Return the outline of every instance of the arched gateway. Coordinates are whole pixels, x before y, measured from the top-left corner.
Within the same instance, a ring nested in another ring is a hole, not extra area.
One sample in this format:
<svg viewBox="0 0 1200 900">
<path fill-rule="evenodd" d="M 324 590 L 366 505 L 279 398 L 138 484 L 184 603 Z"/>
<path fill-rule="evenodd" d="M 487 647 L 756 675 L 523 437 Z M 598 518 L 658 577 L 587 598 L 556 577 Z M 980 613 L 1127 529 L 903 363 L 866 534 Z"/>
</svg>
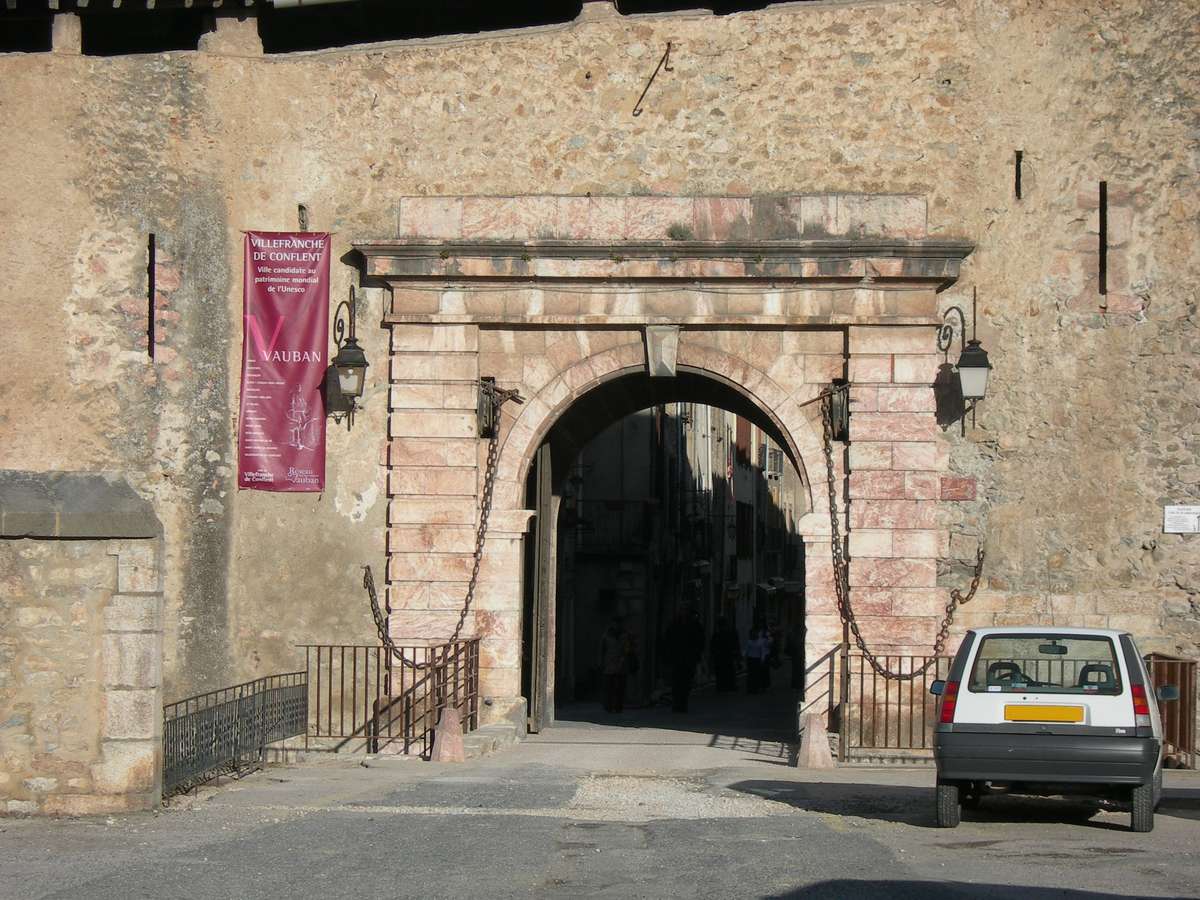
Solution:
<svg viewBox="0 0 1200 900">
<path fill-rule="evenodd" d="M 754 198 L 605 197 L 409 198 L 400 203 L 399 238 L 355 244 L 366 260 L 363 282 L 385 283 L 391 292 L 383 324 L 391 328 L 387 601 L 391 634 L 404 639 L 443 639 L 455 629 L 473 562 L 474 534 L 487 448 L 476 432 L 479 377 L 520 392 L 526 402 L 504 407 L 490 526 L 468 631 L 481 636 L 481 692 L 492 700 L 484 719 L 520 714 L 523 545 L 538 510 L 529 508 L 525 481 L 553 428 L 565 453 L 619 413 L 670 399 L 700 399 L 752 418 L 786 447 L 808 489 L 808 512 L 799 523 L 808 547 L 805 588 L 809 658 L 825 652 L 843 636 L 834 601 L 819 406 L 808 402 L 836 378 L 851 382 L 851 442 L 835 451 L 840 487 L 849 497 L 850 584 L 867 640 L 892 652 L 926 652 L 946 596 L 936 585 L 936 558 L 946 555 L 947 536 L 939 516 L 946 456 L 935 419 L 937 292 L 953 282 L 971 246 L 963 241 L 926 239 L 924 200 L 906 196 L 819 195 Z"/>
</svg>

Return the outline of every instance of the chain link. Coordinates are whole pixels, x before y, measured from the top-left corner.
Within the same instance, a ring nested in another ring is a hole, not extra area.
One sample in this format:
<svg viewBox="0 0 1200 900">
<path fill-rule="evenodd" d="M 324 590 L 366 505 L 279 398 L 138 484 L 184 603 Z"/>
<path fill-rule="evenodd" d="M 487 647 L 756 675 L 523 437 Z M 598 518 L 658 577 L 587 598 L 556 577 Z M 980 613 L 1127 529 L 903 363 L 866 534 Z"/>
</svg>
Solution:
<svg viewBox="0 0 1200 900">
<path fill-rule="evenodd" d="M 821 401 L 824 443 L 823 447 L 826 465 L 831 529 L 831 550 L 834 573 L 835 594 L 839 615 L 844 625 L 848 625 L 857 647 L 873 670 L 885 679 L 900 681 L 908 681 L 920 676 L 936 664 L 938 658 L 944 651 L 957 608 L 973 599 L 979 584 L 983 570 L 984 550 L 979 548 L 970 587 L 965 595 L 957 589 L 951 589 L 949 602 L 934 643 L 933 654 L 920 668 L 907 672 L 892 672 L 883 665 L 867 646 L 851 604 L 848 580 L 848 566 L 840 527 L 833 453 L 832 397 L 836 392 L 848 390 L 848 385 L 836 388 L 822 395 Z"/>
<path fill-rule="evenodd" d="M 472 571 L 469 579 L 462 609 L 449 643 L 453 643 L 459 639 L 473 602 L 484 552 L 489 518 L 493 503 L 499 444 L 498 429 L 494 429 L 488 440 L 488 447 L 479 521 L 477 528 Z M 364 567 L 363 586 L 367 591 L 379 639 L 392 657 L 406 667 L 417 669 L 428 667 L 429 663 L 417 663 L 406 658 L 391 639 L 385 615 L 379 603 L 371 568 L 368 564 Z M 497 419 L 500 406 L 511 400 L 522 404 L 524 400 L 517 391 L 496 388 L 494 382 L 480 381 L 480 388 L 484 393 L 486 402 L 495 404 Z"/>
</svg>

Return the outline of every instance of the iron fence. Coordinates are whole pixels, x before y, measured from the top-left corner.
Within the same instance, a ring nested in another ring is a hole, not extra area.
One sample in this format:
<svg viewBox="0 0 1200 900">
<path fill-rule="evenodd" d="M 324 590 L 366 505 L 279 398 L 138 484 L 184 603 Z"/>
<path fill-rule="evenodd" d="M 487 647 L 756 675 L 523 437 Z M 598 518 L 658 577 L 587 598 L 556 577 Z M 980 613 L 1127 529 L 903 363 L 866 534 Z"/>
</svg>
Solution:
<svg viewBox="0 0 1200 900">
<path fill-rule="evenodd" d="M 1179 700 L 1158 703 L 1162 718 L 1164 749 L 1168 760 L 1179 767 L 1195 769 L 1198 755 L 1196 722 L 1197 688 L 1197 661 L 1156 654 L 1150 654 L 1145 658 L 1152 682 L 1156 688 L 1163 685 L 1175 685 L 1179 691 Z"/>
<path fill-rule="evenodd" d="M 269 676 L 234 686 L 198 695 L 164 706 L 163 739 L 163 796 L 167 797 L 190 789 L 221 774 L 240 773 L 260 767 L 264 760 L 266 747 L 271 743 L 304 734 L 308 695 L 307 672 L 294 672 Z"/>
<path fill-rule="evenodd" d="M 431 751 L 434 728 L 444 709 L 451 706 L 458 711 L 465 733 L 478 727 L 479 677 L 479 638 L 469 638 L 452 642 L 396 646 L 404 661 L 393 660 L 382 645 L 302 644 L 311 691 L 307 717 L 306 748 L 321 747 L 335 751 L 364 749 L 370 752 L 392 752 L 428 756 Z"/>
<path fill-rule="evenodd" d="M 887 679 L 878 674 L 862 655 L 852 654 L 847 661 L 849 677 L 846 681 L 848 694 L 839 719 L 846 736 L 845 744 L 849 752 L 857 750 L 932 751 L 937 698 L 928 691 L 932 681 L 946 678 L 953 656 L 890 655 L 878 657 L 884 668 L 896 673 L 911 673 L 931 663 L 923 673 L 910 680 L 902 681 Z"/>
<path fill-rule="evenodd" d="M 851 654 L 847 661 L 848 679 L 841 679 L 841 659 L 834 649 L 820 659 L 821 671 L 809 673 L 809 689 L 822 688 L 821 698 L 827 698 L 830 728 L 844 735 L 842 757 L 886 751 L 923 755 L 932 753 L 938 699 L 928 692 L 933 680 L 947 678 L 953 656 L 880 656 L 884 668 L 896 672 L 913 672 L 933 660 L 926 672 L 907 682 L 882 678 L 860 654 Z M 1197 661 L 1150 654 L 1145 660 L 1154 686 L 1173 684 L 1180 690 L 1179 700 L 1158 703 L 1162 717 L 1164 750 L 1171 765 L 1194 769 L 1197 762 Z M 1076 683 L 1087 660 L 1018 660 L 1023 672 L 1036 679 L 1060 683 Z M 809 707 L 817 705 L 806 697 Z M 847 686 L 843 700 L 841 686 Z"/>
</svg>

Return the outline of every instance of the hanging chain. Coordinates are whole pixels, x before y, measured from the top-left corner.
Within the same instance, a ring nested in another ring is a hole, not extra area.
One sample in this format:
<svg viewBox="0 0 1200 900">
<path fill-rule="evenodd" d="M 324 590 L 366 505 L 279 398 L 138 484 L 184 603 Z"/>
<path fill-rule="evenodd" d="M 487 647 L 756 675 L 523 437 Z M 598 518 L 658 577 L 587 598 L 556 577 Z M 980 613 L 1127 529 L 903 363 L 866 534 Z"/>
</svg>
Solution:
<svg viewBox="0 0 1200 900">
<path fill-rule="evenodd" d="M 848 385 L 822 394 L 823 446 L 826 465 L 831 529 L 831 549 L 837 607 L 842 622 L 849 627 L 857 647 L 873 670 L 885 679 L 900 681 L 908 681 L 920 676 L 936 664 L 938 658 L 944 651 L 953 619 L 959 606 L 970 601 L 976 593 L 983 570 L 984 552 L 981 546 L 978 550 L 976 563 L 969 589 L 965 595 L 957 589 L 952 590 L 933 648 L 933 655 L 919 668 L 909 672 L 893 672 L 887 669 L 868 648 L 862 634 L 851 604 L 848 579 L 848 562 L 845 555 L 839 519 L 833 451 L 833 429 L 831 405 L 833 393 L 848 389 Z"/>
<path fill-rule="evenodd" d="M 494 497 L 494 486 L 497 468 L 499 440 L 498 428 L 494 428 L 489 435 L 487 456 L 479 522 L 477 527 L 472 571 L 469 579 L 462 609 L 455 628 L 448 642 L 453 643 L 459 639 L 473 602 L 484 552 L 488 523 Z M 371 568 L 368 564 L 364 567 L 363 586 L 367 591 L 377 632 L 380 640 L 393 659 L 410 668 L 424 668 L 428 663 L 416 663 L 406 658 L 391 639 L 385 615 L 379 604 Z M 520 404 L 524 402 L 518 391 L 496 388 L 493 381 L 481 380 L 480 385 L 485 403 L 493 405 L 494 419 L 498 420 L 500 407 L 510 400 Z"/>
</svg>

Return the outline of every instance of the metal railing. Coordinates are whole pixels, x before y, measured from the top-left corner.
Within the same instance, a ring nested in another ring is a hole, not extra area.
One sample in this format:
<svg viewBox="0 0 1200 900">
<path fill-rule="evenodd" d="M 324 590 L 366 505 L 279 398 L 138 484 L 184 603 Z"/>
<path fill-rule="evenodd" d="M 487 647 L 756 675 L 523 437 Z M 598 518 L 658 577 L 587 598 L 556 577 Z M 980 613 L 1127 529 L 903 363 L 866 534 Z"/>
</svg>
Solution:
<svg viewBox="0 0 1200 900">
<path fill-rule="evenodd" d="M 1197 689 L 1197 661 L 1150 653 L 1145 659 L 1152 683 L 1157 687 L 1163 685 L 1175 685 L 1179 691 L 1179 700 L 1158 703 L 1162 719 L 1164 749 L 1168 760 L 1183 768 L 1196 768 L 1198 753 L 1196 719 Z"/>
<path fill-rule="evenodd" d="M 406 662 L 390 661 L 388 651 L 380 645 L 302 644 L 311 689 L 305 737 L 307 749 L 321 746 L 334 751 L 354 750 L 430 755 L 434 730 L 443 710 L 450 706 L 458 710 L 464 733 L 478 727 L 479 681 L 479 639 L 471 638 L 445 643 L 400 645 L 396 646 Z"/>
<path fill-rule="evenodd" d="M 841 656 L 836 647 L 808 668 L 806 706 L 810 711 L 820 707 L 827 709 L 830 729 L 844 735 L 842 757 L 890 751 L 906 755 L 931 755 L 936 721 L 937 698 L 928 692 L 933 680 L 946 679 L 953 656 L 938 656 L 926 672 L 910 681 L 895 681 L 879 676 L 860 654 L 850 654 L 847 661 L 846 696 L 842 698 Z M 1197 661 L 1153 654 L 1145 658 L 1153 685 L 1173 684 L 1180 690 L 1179 700 L 1158 703 L 1162 717 L 1164 750 L 1169 761 L 1180 767 L 1195 768 L 1200 751 L 1197 745 Z M 1078 682 L 1082 666 L 1092 660 L 1018 660 L 1023 672 L 1032 678 L 1065 684 Z M 880 656 L 884 668 L 897 672 L 910 672 L 921 668 L 931 656 Z"/>
<path fill-rule="evenodd" d="M 904 673 L 916 671 L 932 660 L 932 665 L 920 675 L 908 682 L 882 678 L 860 653 L 848 656 L 848 698 L 840 712 L 840 725 L 847 730 L 845 744 L 849 752 L 857 750 L 932 751 L 937 698 L 928 691 L 932 681 L 946 678 L 953 656 L 888 655 L 878 657 L 884 668 L 893 672 Z"/>
<path fill-rule="evenodd" d="M 261 767 L 268 744 L 305 733 L 306 712 L 308 704 L 307 672 L 294 672 L 271 676 L 187 698 L 164 706 L 163 739 L 163 797 L 188 790 L 222 774 L 246 772 Z"/>
</svg>

